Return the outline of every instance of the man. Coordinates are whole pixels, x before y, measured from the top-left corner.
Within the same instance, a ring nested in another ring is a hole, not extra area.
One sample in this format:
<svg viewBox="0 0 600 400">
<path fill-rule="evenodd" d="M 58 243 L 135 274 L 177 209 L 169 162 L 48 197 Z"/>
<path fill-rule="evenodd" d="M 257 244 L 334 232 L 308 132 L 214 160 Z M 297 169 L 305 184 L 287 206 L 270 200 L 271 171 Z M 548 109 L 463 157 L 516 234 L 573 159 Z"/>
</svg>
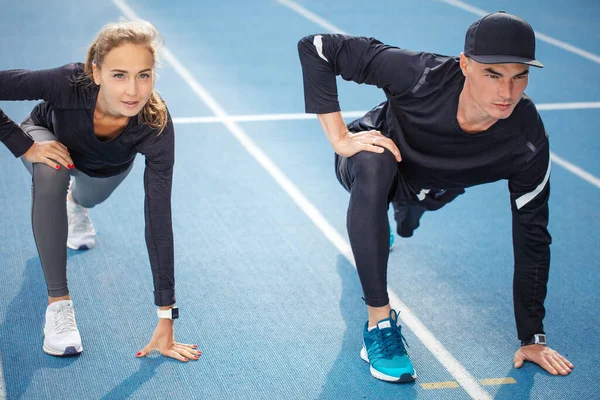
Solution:
<svg viewBox="0 0 600 400">
<path fill-rule="evenodd" d="M 409 51 L 385 45 L 374 39 L 334 34 L 308 36 L 300 40 L 298 46 L 303 72 L 306 112 L 316 114 L 336 154 L 336 174 L 340 182 L 350 193 L 347 221 L 349 237 L 368 310 L 368 320 L 363 330 L 364 342 L 361 357 L 370 364 L 371 375 L 379 379 L 394 382 L 411 382 L 417 377 L 406 351 L 396 313 L 390 306 L 386 288 L 389 236 L 387 213 L 389 202 L 393 203 L 398 234 L 403 237 L 412 236 L 424 211 L 439 209 L 472 186 L 507 178 L 513 218 L 514 271 L 513 294 L 516 324 L 521 346 L 514 356 L 514 366 L 518 368 L 526 361 L 535 362 L 553 375 L 567 375 L 574 365 L 547 346 L 543 323 L 551 238 L 547 230 L 550 163 L 548 138 L 533 102 L 523 93 L 528 83 L 529 66 L 544 67 L 535 58 L 535 37 L 531 26 L 521 18 L 502 12 L 488 15 L 475 22 L 467 31 L 464 50 L 458 58 Z M 376 85 L 385 92 L 387 100 L 360 119 L 346 126 L 342 118 L 337 98 L 336 75 L 355 82 Z"/>
</svg>

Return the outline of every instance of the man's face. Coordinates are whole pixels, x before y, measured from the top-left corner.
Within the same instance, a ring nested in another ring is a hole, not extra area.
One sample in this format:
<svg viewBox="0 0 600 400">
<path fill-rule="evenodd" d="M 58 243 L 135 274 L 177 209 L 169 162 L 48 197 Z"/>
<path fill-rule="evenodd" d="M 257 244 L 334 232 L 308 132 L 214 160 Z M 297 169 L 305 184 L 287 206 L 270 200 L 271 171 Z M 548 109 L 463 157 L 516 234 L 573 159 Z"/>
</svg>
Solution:
<svg viewBox="0 0 600 400">
<path fill-rule="evenodd" d="M 468 83 L 467 87 L 469 91 L 470 97 L 485 114 L 495 119 L 504 119 L 509 117 L 520 100 L 528 83 L 529 66 L 521 64 L 483 64 L 468 58 L 461 54 L 461 67 Z"/>
</svg>

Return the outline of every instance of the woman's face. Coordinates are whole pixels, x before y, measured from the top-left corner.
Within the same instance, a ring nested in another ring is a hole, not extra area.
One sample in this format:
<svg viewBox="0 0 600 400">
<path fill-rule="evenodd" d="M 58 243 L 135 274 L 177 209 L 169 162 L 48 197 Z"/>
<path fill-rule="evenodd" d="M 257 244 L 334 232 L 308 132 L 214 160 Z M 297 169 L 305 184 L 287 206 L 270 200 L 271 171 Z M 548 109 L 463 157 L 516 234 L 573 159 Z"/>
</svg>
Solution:
<svg viewBox="0 0 600 400">
<path fill-rule="evenodd" d="M 116 117 L 131 117 L 137 115 L 142 109 L 148 100 L 154 87 L 154 57 L 148 48 L 144 45 L 124 44 L 107 53 L 100 68 L 93 64 L 93 75 L 95 83 L 100 86 L 100 90 L 97 106 L 104 112 Z"/>
</svg>

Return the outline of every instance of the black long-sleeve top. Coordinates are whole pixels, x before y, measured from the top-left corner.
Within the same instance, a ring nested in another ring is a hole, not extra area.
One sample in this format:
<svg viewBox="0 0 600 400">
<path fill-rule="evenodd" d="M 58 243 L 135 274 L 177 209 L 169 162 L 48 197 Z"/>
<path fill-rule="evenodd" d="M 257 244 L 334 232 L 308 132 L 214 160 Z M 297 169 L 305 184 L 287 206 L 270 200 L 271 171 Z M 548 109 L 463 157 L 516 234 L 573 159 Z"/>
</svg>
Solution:
<svg viewBox="0 0 600 400">
<path fill-rule="evenodd" d="M 154 282 L 154 299 L 156 305 L 165 306 L 175 304 L 173 238 L 171 214 L 171 194 L 174 159 L 174 128 L 169 114 L 167 127 L 159 134 L 157 129 L 138 122 L 137 117 L 132 117 L 121 134 L 110 141 L 101 141 L 94 134 L 93 116 L 98 94 L 98 86 L 82 82 L 83 68 L 82 63 L 73 63 L 58 68 L 34 71 L 26 70 L 14 70 L 0 71 L 0 100 L 44 100 L 31 111 L 32 121 L 37 125 L 45 127 L 54 133 L 58 141 L 67 147 L 77 169 L 90 176 L 97 177 L 113 176 L 125 171 L 133 162 L 136 154 L 141 152 L 145 157 L 144 187 L 145 191 L 145 236 Z M 17 158 L 22 155 L 33 145 L 33 140 L 0 109 L 0 139 Z"/>
<path fill-rule="evenodd" d="M 306 112 L 321 114 L 340 111 L 337 95 L 336 75 L 353 82 L 375 85 L 383 90 L 387 99 L 383 133 L 392 138 L 402 154 L 402 162 L 398 163 L 398 169 L 415 193 L 423 189 L 439 190 L 464 188 L 503 179 L 507 179 L 511 203 L 515 270 L 513 281 L 513 292 L 518 339 L 524 340 L 537 333 L 543 333 L 544 303 L 549 270 L 551 237 L 547 229 L 550 163 L 548 138 L 541 119 L 532 101 L 524 95 L 509 118 L 499 120 L 487 130 L 476 134 L 468 134 L 461 129 L 457 120 L 458 101 L 465 79 L 460 69 L 458 58 L 422 52 L 414 52 L 383 44 L 375 39 L 334 34 L 309 35 L 299 41 L 298 48 L 303 74 Z"/>
</svg>

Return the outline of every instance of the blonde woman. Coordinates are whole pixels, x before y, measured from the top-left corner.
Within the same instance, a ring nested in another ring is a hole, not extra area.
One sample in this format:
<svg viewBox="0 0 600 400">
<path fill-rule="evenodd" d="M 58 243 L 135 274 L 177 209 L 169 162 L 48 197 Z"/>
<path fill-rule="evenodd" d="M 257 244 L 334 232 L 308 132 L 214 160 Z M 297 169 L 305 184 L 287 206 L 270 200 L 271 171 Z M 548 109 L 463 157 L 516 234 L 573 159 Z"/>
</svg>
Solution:
<svg viewBox="0 0 600 400">
<path fill-rule="evenodd" d="M 105 201 L 130 172 L 137 152 L 143 154 L 146 160 L 144 177 L 145 199 L 146 240 L 154 282 L 154 301 L 157 306 L 158 324 L 150 343 L 136 355 L 140 358 L 156 348 L 162 354 L 185 362 L 200 355 L 196 345 L 179 344 L 174 341 L 173 319 L 178 318 L 178 310 L 175 306 L 173 240 L 171 217 L 171 193 L 174 158 L 174 129 L 166 105 L 154 89 L 156 54 L 161 39 L 152 24 L 142 21 L 113 23 L 104 27 L 89 48 L 85 63 L 73 63 L 53 69 L 35 71 L 21 70 L 0 71 L 0 100 L 42 100 L 19 127 L 0 110 L 0 139 L 16 157 L 20 157 L 32 176 L 32 228 L 48 290 L 48 305 L 45 321 L 43 351 L 54 356 L 77 355 L 83 350 L 66 279 L 66 247 L 79 250 L 92 248 L 95 243 L 95 230 L 86 210 Z"/>
</svg>

